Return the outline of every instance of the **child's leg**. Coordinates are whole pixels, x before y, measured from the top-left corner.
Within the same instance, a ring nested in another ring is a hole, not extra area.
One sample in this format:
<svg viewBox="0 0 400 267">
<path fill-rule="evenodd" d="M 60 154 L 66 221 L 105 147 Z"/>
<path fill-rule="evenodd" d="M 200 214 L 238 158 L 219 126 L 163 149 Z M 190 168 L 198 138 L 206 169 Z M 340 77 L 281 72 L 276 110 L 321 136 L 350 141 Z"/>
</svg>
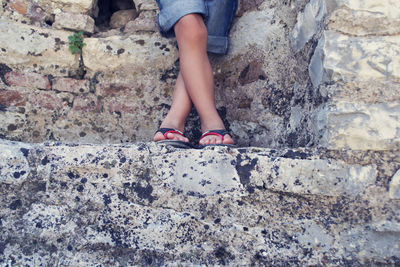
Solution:
<svg viewBox="0 0 400 267">
<path fill-rule="evenodd" d="M 207 42 L 207 30 L 204 24 L 203 18 L 197 14 L 190 14 L 183 17 L 175 24 L 174 29 L 179 49 L 181 72 L 186 90 L 196 108 L 201 120 L 202 132 L 219 129 L 225 129 L 224 125 L 216 109 L 214 95 L 214 84 L 212 71 L 206 50 Z M 201 141 L 201 145 L 212 144 L 221 144 L 221 138 L 212 135 L 204 137 Z M 228 134 L 224 136 L 224 144 L 233 144 L 232 138 Z"/>
<path fill-rule="evenodd" d="M 161 124 L 160 128 L 171 128 L 176 129 L 183 132 L 186 119 L 191 109 L 192 105 L 191 101 L 185 87 L 181 73 L 179 73 L 174 90 L 173 97 L 173 101 L 170 109 L 166 117 Z M 168 139 L 181 140 L 179 141 L 190 142 L 187 138 L 180 136 L 182 135 L 172 133 L 168 133 L 167 136 Z M 159 141 L 165 139 L 161 132 L 157 132 L 154 137 L 154 141 Z"/>
</svg>

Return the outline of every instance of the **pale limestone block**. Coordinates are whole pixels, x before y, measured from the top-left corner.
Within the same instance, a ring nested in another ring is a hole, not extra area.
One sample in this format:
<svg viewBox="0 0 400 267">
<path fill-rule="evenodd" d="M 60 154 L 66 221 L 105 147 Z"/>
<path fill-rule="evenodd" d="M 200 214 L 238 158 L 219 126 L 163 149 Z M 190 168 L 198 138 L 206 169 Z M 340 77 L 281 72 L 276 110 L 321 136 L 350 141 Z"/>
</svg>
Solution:
<svg viewBox="0 0 400 267">
<path fill-rule="evenodd" d="M 78 69 L 79 57 L 72 55 L 68 48 L 68 37 L 71 33 L 64 31 L 47 29 L 26 25 L 19 24 L 4 20 L 0 20 L 0 47 L 3 48 L 0 52 L 0 61 L 15 70 L 36 71 L 42 74 L 48 74 L 59 75 L 62 70 L 74 70 Z"/>
<path fill-rule="evenodd" d="M 330 29 L 343 33 L 357 36 L 378 35 L 384 35 L 397 34 L 400 29 L 399 23 L 400 19 L 400 1 L 394 0 L 382 1 L 378 3 L 373 0 L 311 0 L 306 6 L 303 12 L 299 13 L 297 18 L 297 22 L 291 34 L 291 44 L 294 51 L 299 52 L 310 39 L 319 31 L 323 30 L 326 26 Z"/>
<path fill-rule="evenodd" d="M 400 14 L 400 2 L 396 0 L 386 0 L 377 2 L 376 0 L 335 0 L 339 6 L 344 5 L 354 10 L 363 10 L 372 13 L 377 13 L 389 18 L 398 18 Z"/>
<path fill-rule="evenodd" d="M 397 35 L 400 31 L 400 13 L 393 17 L 393 12 L 385 12 L 361 9 L 352 9 L 347 6 L 343 6 L 334 11 L 327 22 L 327 29 L 355 36 L 383 35 Z M 396 2 L 396 4 L 392 3 L 395 8 L 391 10 L 400 10 L 400 2 Z M 381 7 L 387 5 L 389 1 L 382 2 L 376 7 Z"/>
<path fill-rule="evenodd" d="M 340 161 L 317 159 L 301 159 L 279 158 L 272 161 L 267 158 L 258 158 L 258 165 L 257 172 L 253 172 L 253 177 L 257 180 L 261 179 L 265 187 L 269 189 L 299 194 L 308 194 L 330 196 L 343 196 L 354 197 L 362 194 L 366 188 L 374 183 L 377 173 L 376 166 L 372 165 L 368 166 L 350 165 Z"/>
<path fill-rule="evenodd" d="M 400 168 L 394 175 L 391 180 L 391 181 L 389 189 L 389 195 L 391 199 L 400 199 Z M 400 229 L 399 230 L 400 232 Z"/>
<path fill-rule="evenodd" d="M 343 80 L 347 82 L 355 80 L 361 81 L 377 80 L 399 82 L 400 80 L 400 45 L 400 36 L 356 37 L 349 36 L 332 31 L 326 31 L 321 38 L 312 58 L 309 67 L 309 71 L 314 87 L 318 87 L 322 83 Z"/>
<path fill-rule="evenodd" d="M 345 102 L 336 102 L 327 104 L 318 111 L 315 117 L 315 122 L 317 130 L 322 137 L 320 142 L 320 146 L 332 149 L 339 149 L 346 148 L 360 150 L 390 150 L 400 148 L 400 102 L 386 103 L 368 104 Z"/>
<path fill-rule="evenodd" d="M 130 77 L 134 79 L 136 74 L 144 71 L 151 72 L 170 69 L 172 67 L 178 56 L 177 50 L 172 41 L 165 39 L 161 39 L 158 34 L 146 35 L 148 34 L 132 34 L 127 37 L 113 36 L 101 39 L 97 38 L 87 38 L 83 40 L 87 44 L 83 49 L 83 58 L 87 69 L 91 74 L 99 71 L 110 74 L 122 74 L 125 78 Z M 162 49 L 154 44 L 159 43 L 165 44 Z"/>
<path fill-rule="evenodd" d="M 208 196 L 231 191 L 236 190 L 241 188 L 240 179 L 235 168 L 231 163 L 235 158 L 231 155 L 223 153 L 219 153 L 214 151 L 205 151 L 193 150 L 190 157 L 185 157 L 186 152 L 181 152 L 171 153 L 166 162 L 164 155 L 157 156 L 152 159 L 153 163 L 156 167 L 157 176 L 160 181 L 171 185 L 172 190 L 189 195 L 202 196 Z"/>
<path fill-rule="evenodd" d="M 45 0 L 36 0 L 37 4 L 43 8 L 48 12 L 53 13 L 57 13 L 54 11 L 60 10 L 66 12 L 79 13 L 86 14 L 92 10 L 97 2 L 96 0 L 57 0 L 53 1 Z"/>
<path fill-rule="evenodd" d="M 93 33 L 94 31 L 95 24 L 94 20 L 90 16 L 82 14 L 78 14 L 62 12 L 55 15 L 55 22 L 53 26 L 58 29 L 66 29 L 76 31 L 81 31 L 89 33 Z"/>
<path fill-rule="evenodd" d="M 135 4 L 135 6 L 138 11 L 151 10 L 157 10 L 158 8 L 156 1 L 152 0 L 133 0 L 133 1 Z"/>
</svg>

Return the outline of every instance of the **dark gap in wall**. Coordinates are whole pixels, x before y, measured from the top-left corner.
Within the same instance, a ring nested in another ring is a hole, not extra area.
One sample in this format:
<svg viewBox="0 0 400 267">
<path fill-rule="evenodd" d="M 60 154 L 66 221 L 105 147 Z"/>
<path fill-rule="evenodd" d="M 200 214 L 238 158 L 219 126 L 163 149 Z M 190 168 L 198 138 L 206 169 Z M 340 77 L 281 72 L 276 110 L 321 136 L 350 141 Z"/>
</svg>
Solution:
<svg viewBox="0 0 400 267">
<path fill-rule="evenodd" d="M 136 9 L 132 0 L 98 0 L 98 15 L 95 19 L 95 23 L 99 30 L 100 31 L 104 31 L 109 29 L 110 25 L 110 19 L 113 14 L 117 11 L 121 10 Z"/>
</svg>

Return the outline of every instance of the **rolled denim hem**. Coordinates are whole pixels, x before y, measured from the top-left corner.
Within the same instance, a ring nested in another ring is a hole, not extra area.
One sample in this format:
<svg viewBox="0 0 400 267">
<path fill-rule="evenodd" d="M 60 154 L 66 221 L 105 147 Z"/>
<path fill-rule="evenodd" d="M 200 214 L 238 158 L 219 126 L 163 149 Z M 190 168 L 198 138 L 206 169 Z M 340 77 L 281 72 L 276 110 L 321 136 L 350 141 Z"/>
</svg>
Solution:
<svg viewBox="0 0 400 267">
<path fill-rule="evenodd" d="M 206 8 L 204 4 L 199 4 L 199 1 L 195 0 L 185 0 L 184 4 L 180 1 L 176 1 L 169 5 L 165 6 L 162 10 L 158 15 L 158 23 L 161 34 L 165 37 L 173 37 L 174 35 L 173 26 L 177 23 L 179 19 L 188 14 L 198 13 L 206 17 L 207 13 Z"/>
<path fill-rule="evenodd" d="M 227 54 L 229 46 L 229 39 L 228 37 L 216 36 L 210 36 L 209 34 L 208 38 L 207 47 L 207 51 L 211 53 L 220 54 Z"/>
</svg>

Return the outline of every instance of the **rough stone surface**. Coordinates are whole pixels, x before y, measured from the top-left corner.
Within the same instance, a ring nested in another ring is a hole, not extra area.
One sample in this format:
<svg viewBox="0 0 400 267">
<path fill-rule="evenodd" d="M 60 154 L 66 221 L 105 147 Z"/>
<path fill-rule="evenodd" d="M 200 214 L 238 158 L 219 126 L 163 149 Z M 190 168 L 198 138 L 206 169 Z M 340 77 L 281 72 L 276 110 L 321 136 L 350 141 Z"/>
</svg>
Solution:
<svg viewBox="0 0 400 267">
<path fill-rule="evenodd" d="M 322 136 L 320 145 L 331 149 L 344 148 L 348 148 L 366 150 L 387 150 L 400 148 L 400 138 L 399 134 L 400 128 L 400 102 L 391 103 L 367 104 L 363 104 L 348 102 L 336 102 L 325 106 L 318 112 L 316 116 L 317 127 Z"/>
<path fill-rule="evenodd" d="M 137 12 L 135 9 L 131 9 L 129 10 L 121 10 L 116 12 L 111 16 L 110 23 L 111 28 L 120 28 L 124 26 L 130 21 L 134 20 L 137 16 Z"/>
<path fill-rule="evenodd" d="M 55 11 L 62 10 L 67 12 L 76 13 L 86 13 L 84 14 L 91 12 L 94 7 L 94 6 L 97 1 L 93 0 L 57 0 L 53 1 L 45 0 L 36 0 L 37 4 L 44 9 L 49 13 L 55 13 Z"/>
<path fill-rule="evenodd" d="M 151 70 L 157 72 L 171 68 L 177 58 L 177 49 L 173 46 L 171 41 L 163 40 L 164 48 L 160 49 L 154 43 L 161 41 L 158 36 L 153 35 L 137 34 L 122 38 L 118 36 L 114 36 L 102 39 L 96 38 L 84 38 L 86 45 L 83 50 L 83 59 L 89 75 L 93 75 L 98 72 L 103 73 L 108 76 L 113 75 L 117 75 L 121 79 L 134 81 L 138 74 Z"/>
<path fill-rule="evenodd" d="M 33 88 L 49 90 L 51 87 L 48 77 L 38 74 L 30 72 L 21 73 L 15 72 L 9 72 L 4 75 L 4 78 L 7 85 L 14 86 L 18 86 L 30 88 Z"/>
<path fill-rule="evenodd" d="M 400 52 L 400 36 L 389 36 L 367 37 L 363 38 L 344 35 L 333 31 L 326 31 L 320 40 L 310 64 L 310 73 L 311 79 L 315 87 L 319 86 L 321 83 L 342 80 L 348 81 L 357 80 L 365 81 L 372 80 L 385 80 L 400 83 L 400 58 L 397 56 Z"/>
<path fill-rule="evenodd" d="M 400 168 L 392 178 L 391 180 L 389 192 L 390 196 L 390 198 L 395 199 L 400 199 Z"/>
<path fill-rule="evenodd" d="M 57 78 L 53 80 L 52 89 L 55 90 L 59 91 L 75 93 L 80 94 L 85 93 L 89 93 L 90 89 L 90 84 L 89 80 L 78 80 L 70 78 Z"/>
<path fill-rule="evenodd" d="M 127 33 L 132 33 L 144 31 L 147 32 L 156 32 L 158 28 L 156 22 L 154 18 L 137 18 L 136 20 L 130 21 L 125 25 L 124 32 Z"/>
<path fill-rule="evenodd" d="M 76 31 L 81 31 L 89 33 L 93 33 L 94 31 L 94 20 L 90 16 L 81 14 L 77 14 L 61 12 L 61 13 L 56 14 L 55 19 L 55 23 L 52 25 L 56 28 L 61 29 L 66 29 Z"/>
<path fill-rule="evenodd" d="M 64 31 L 52 30 L 26 25 L 19 24 L 0 19 L 0 59 L 1 63 L 6 65 L 15 70 L 38 71 L 43 74 L 48 74 L 59 75 L 68 72 L 75 72 L 78 68 L 78 58 L 70 53 L 68 49 L 68 37 L 69 33 Z"/>
<path fill-rule="evenodd" d="M 61 266 L 111 264 L 115 266 L 136 265 L 319 265 L 347 265 L 380 264 L 397 265 L 400 237 L 399 202 L 390 199 L 389 192 L 377 181 L 390 180 L 383 170 L 377 168 L 379 161 L 368 164 L 347 163 L 337 159 L 321 157 L 318 151 L 296 150 L 275 150 L 255 148 L 240 149 L 214 148 L 203 150 L 175 150 L 171 148 L 142 143 L 134 145 L 72 145 L 56 143 L 38 144 L 13 143 L 1 141 L 1 183 L 2 247 L 1 262 L 16 265 L 28 263 L 50 265 L 57 263 Z M 364 161 L 375 158 L 371 155 L 360 155 Z M 400 166 L 398 161 L 386 162 L 395 168 Z M 293 175 L 286 173 L 295 165 L 300 172 L 293 170 Z M 335 171 L 325 173 L 330 167 Z M 337 191 L 327 191 L 333 186 Z"/>
<path fill-rule="evenodd" d="M 226 56 L 210 55 L 215 79 L 215 92 L 218 111 L 239 148 L 211 147 L 200 150 L 181 150 L 139 141 L 150 140 L 169 108 L 174 85 L 179 71 L 179 61 L 175 39 L 163 39 L 156 30 L 157 4 L 152 0 L 136 0 L 132 2 L 75 0 L 10 0 L 0 2 L 0 221 L 0 266 L 364 266 L 399 266 L 400 223 L 399 94 L 399 5 L 397 0 L 380 1 L 368 0 L 304 0 L 288 1 L 242 0 L 232 28 L 230 49 Z M 70 55 L 67 38 L 77 30 L 56 30 L 64 13 L 96 21 L 95 30 L 85 32 L 83 55 Z M 111 13 L 136 8 L 139 17 L 118 29 L 109 28 Z M 201 134 L 199 118 L 194 108 L 189 115 L 184 134 L 196 145 Z"/>
</svg>

